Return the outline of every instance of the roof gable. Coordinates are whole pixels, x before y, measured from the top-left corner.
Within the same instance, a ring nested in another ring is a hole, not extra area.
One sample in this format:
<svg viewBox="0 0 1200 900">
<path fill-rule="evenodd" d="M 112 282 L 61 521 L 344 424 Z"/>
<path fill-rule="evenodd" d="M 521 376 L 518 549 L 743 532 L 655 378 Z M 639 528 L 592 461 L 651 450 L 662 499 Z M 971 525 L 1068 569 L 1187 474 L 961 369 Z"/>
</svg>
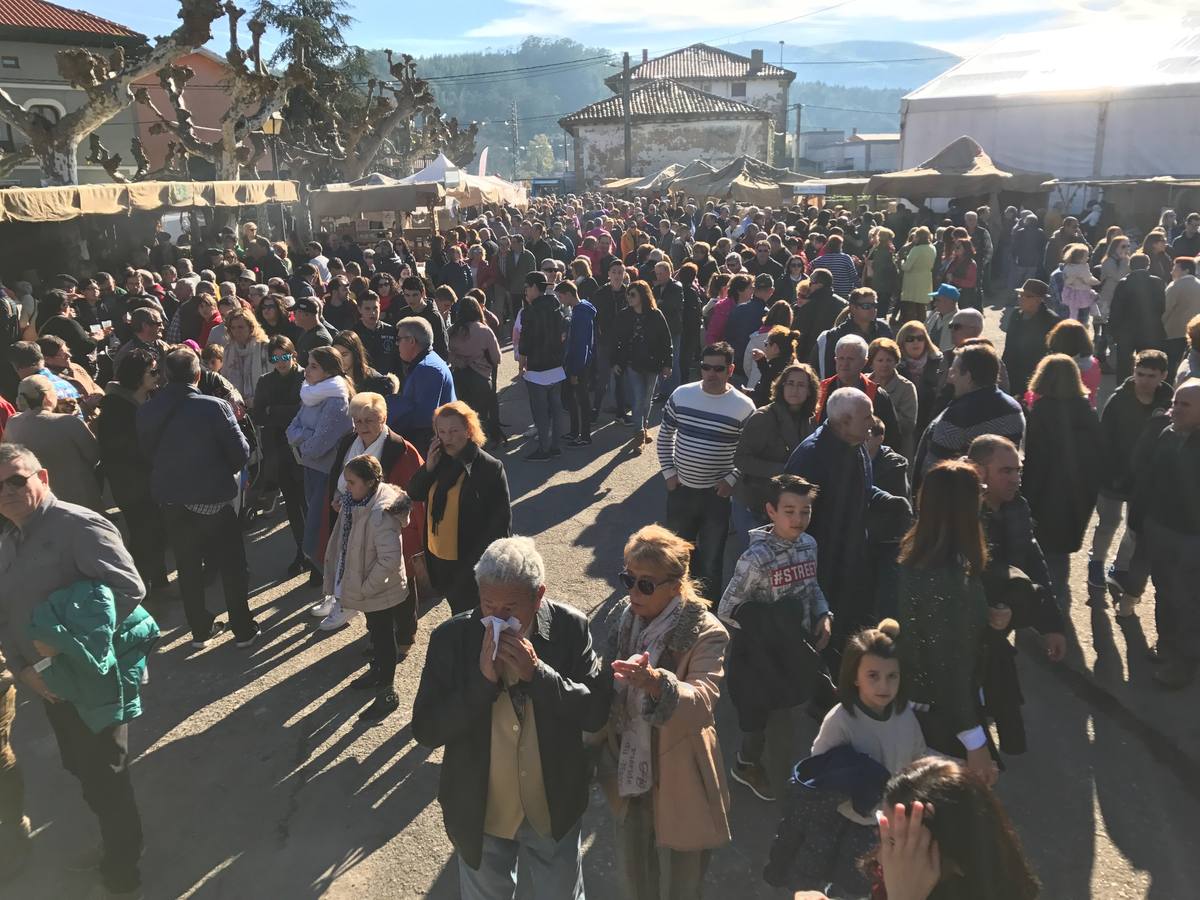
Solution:
<svg viewBox="0 0 1200 900">
<path fill-rule="evenodd" d="M 770 113 L 741 102 L 707 93 L 675 81 L 649 81 L 630 90 L 630 113 L 633 121 L 655 118 L 770 118 Z M 595 102 L 559 120 L 560 126 L 618 121 L 623 119 L 622 98 L 618 95 Z"/>
<path fill-rule="evenodd" d="M 122 25 L 84 11 L 74 10 L 41 0 L 0 0 L 0 27 L 32 30 L 68 32 L 74 34 L 85 34 L 113 38 L 144 39 L 143 35 Z"/>
<path fill-rule="evenodd" d="M 713 80 L 785 79 L 789 82 L 795 78 L 795 73 L 764 61 L 757 71 L 752 71 L 753 62 L 751 58 L 702 43 L 697 43 L 640 64 L 631 68 L 631 80 L 638 81 L 658 79 Z M 622 75 L 618 73 L 606 79 L 606 84 L 614 90 L 619 90 Z"/>
</svg>

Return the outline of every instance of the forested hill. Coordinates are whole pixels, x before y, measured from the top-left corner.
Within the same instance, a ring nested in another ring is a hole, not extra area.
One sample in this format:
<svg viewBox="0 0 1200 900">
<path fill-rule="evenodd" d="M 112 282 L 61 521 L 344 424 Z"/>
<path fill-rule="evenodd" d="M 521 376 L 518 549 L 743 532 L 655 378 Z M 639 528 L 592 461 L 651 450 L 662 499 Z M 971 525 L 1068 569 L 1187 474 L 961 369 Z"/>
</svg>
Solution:
<svg viewBox="0 0 1200 900">
<path fill-rule="evenodd" d="M 563 159 L 564 135 L 556 119 L 612 93 L 602 80 L 619 69 L 619 56 L 604 48 L 590 47 L 568 39 L 549 39 L 530 36 L 515 48 L 419 57 L 418 73 L 431 81 L 441 110 L 462 120 L 481 122 L 478 148 L 489 147 L 489 171 L 511 176 L 511 112 L 515 102 L 519 146 L 528 147 L 532 139 L 544 153 L 546 135 L 557 159 Z M 935 73 L 952 65 L 958 59 L 918 44 L 897 43 L 844 42 L 839 44 L 784 48 L 785 62 L 799 73 L 790 98 L 805 105 L 801 124 L 806 129 L 820 127 L 873 132 L 898 131 L 900 97 Z M 377 72 L 387 74 L 382 52 L 371 53 Z M 778 44 L 766 48 L 769 61 L 778 60 Z M 917 58 L 910 64 L 871 61 Z M 887 81 L 888 77 L 914 80 L 910 83 Z M 895 66 L 891 77 L 879 70 Z M 884 83 L 883 87 L 867 86 L 861 82 Z M 794 129 L 793 117 L 784 127 Z"/>
</svg>

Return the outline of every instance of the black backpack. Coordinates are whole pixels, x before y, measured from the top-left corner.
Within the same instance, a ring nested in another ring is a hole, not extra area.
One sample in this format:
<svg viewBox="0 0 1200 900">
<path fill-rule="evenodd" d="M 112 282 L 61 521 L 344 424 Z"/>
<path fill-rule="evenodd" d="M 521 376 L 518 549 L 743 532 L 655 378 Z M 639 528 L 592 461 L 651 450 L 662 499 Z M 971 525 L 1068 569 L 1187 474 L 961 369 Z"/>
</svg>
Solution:
<svg viewBox="0 0 1200 900">
<path fill-rule="evenodd" d="M 21 340 L 20 308 L 16 301 L 0 291 L 0 350 L 6 350 L 14 343 Z"/>
</svg>

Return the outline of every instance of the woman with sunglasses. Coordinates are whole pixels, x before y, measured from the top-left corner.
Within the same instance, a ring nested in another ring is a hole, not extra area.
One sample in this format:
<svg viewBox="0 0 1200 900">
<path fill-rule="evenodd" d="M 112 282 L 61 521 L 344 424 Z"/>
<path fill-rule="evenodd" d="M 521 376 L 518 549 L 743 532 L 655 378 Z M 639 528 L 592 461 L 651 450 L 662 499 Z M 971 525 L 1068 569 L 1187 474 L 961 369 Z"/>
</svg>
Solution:
<svg viewBox="0 0 1200 900">
<path fill-rule="evenodd" d="M 625 380 L 627 394 L 631 402 L 635 432 L 629 446 L 637 456 L 651 440 L 648 430 L 649 409 L 659 377 L 669 378 L 673 369 L 673 351 L 670 332 L 665 318 L 658 308 L 650 285 L 645 280 L 636 280 L 630 284 L 626 292 L 626 307 L 618 311 L 615 324 L 616 339 L 613 372 Z"/>
<path fill-rule="evenodd" d="M 296 363 L 296 351 L 290 339 L 282 334 L 268 339 L 267 351 L 270 370 L 260 378 L 254 393 L 254 421 L 260 430 L 263 459 L 263 483 L 278 487 L 284 501 L 290 530 L 296 546 L 295 557 L 286 572 L 294 578 L 308 568 L 302 549 L 307 504 L 303 489 L 303 473 L 288 444 L 285 431 L 300 409 L 300 390 L 304 381 L 303 372 Z"/>
<path fill-rule="evenodd" d="M 916 320 L 911 320 L 900 327 L 896 339 L 902 356 L 895 370 L 915 386 L 917 398 L 917 415 L 914 434 L 918 439 L 932 418 L 937 405 L 938 391 L 938 376 L 942 360 L 942 353 L 933 343 L 924 324 Z"/>
<path fill-rule="evenodd" d="M 729 635 L 697 593 L 688 568 L 693 545 L 657 524 L 636 531 L 625 546 L 622 579 L 630 594 L 618 609 L 615 637 L 605 662 L 611 666 L 616 683 L 600 777 L 614 814 L 619 877 L 625 897 L 698 900 L 712 850 L 729 843 L 729 795 L 714 721 Z"/>
<path fill-rule="evenodd" d="M 283 304 L 283 298 L 276 294 L 271 293 L 264 298 L 259 308 L 259 314 L 264 331 L 268 338 L 280 335 L 287 337 L 293 343 L 302 331 L 289 319 L 286 308 Z"/>
</svg>

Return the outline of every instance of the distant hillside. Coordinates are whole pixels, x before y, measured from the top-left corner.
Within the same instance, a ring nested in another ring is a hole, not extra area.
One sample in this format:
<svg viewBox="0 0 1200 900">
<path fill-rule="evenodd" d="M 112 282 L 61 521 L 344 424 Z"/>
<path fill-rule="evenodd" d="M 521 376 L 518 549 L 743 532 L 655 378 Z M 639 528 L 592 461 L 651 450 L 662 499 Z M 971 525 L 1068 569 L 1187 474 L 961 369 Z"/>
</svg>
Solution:
<svg viewBox="0 0 1200 900">
<path fill-rule="evenodd" d="M 926 45 L 908 42 L 866 41 L 846 41 L 808 46 L 785 44 L 783 48 L 783 66 L 796 72 L 798 81 L 821 81 L 829 84 L 872 88 L 913 89 L 936 77 L 960 61 L 959 57 Z M 766 62 L 779 64 L 780 48 L 778 42 L 747 41 L 723 46 L 728 50 L 748 57 L 754 48 L 763 49 Z"/>
</svg>

